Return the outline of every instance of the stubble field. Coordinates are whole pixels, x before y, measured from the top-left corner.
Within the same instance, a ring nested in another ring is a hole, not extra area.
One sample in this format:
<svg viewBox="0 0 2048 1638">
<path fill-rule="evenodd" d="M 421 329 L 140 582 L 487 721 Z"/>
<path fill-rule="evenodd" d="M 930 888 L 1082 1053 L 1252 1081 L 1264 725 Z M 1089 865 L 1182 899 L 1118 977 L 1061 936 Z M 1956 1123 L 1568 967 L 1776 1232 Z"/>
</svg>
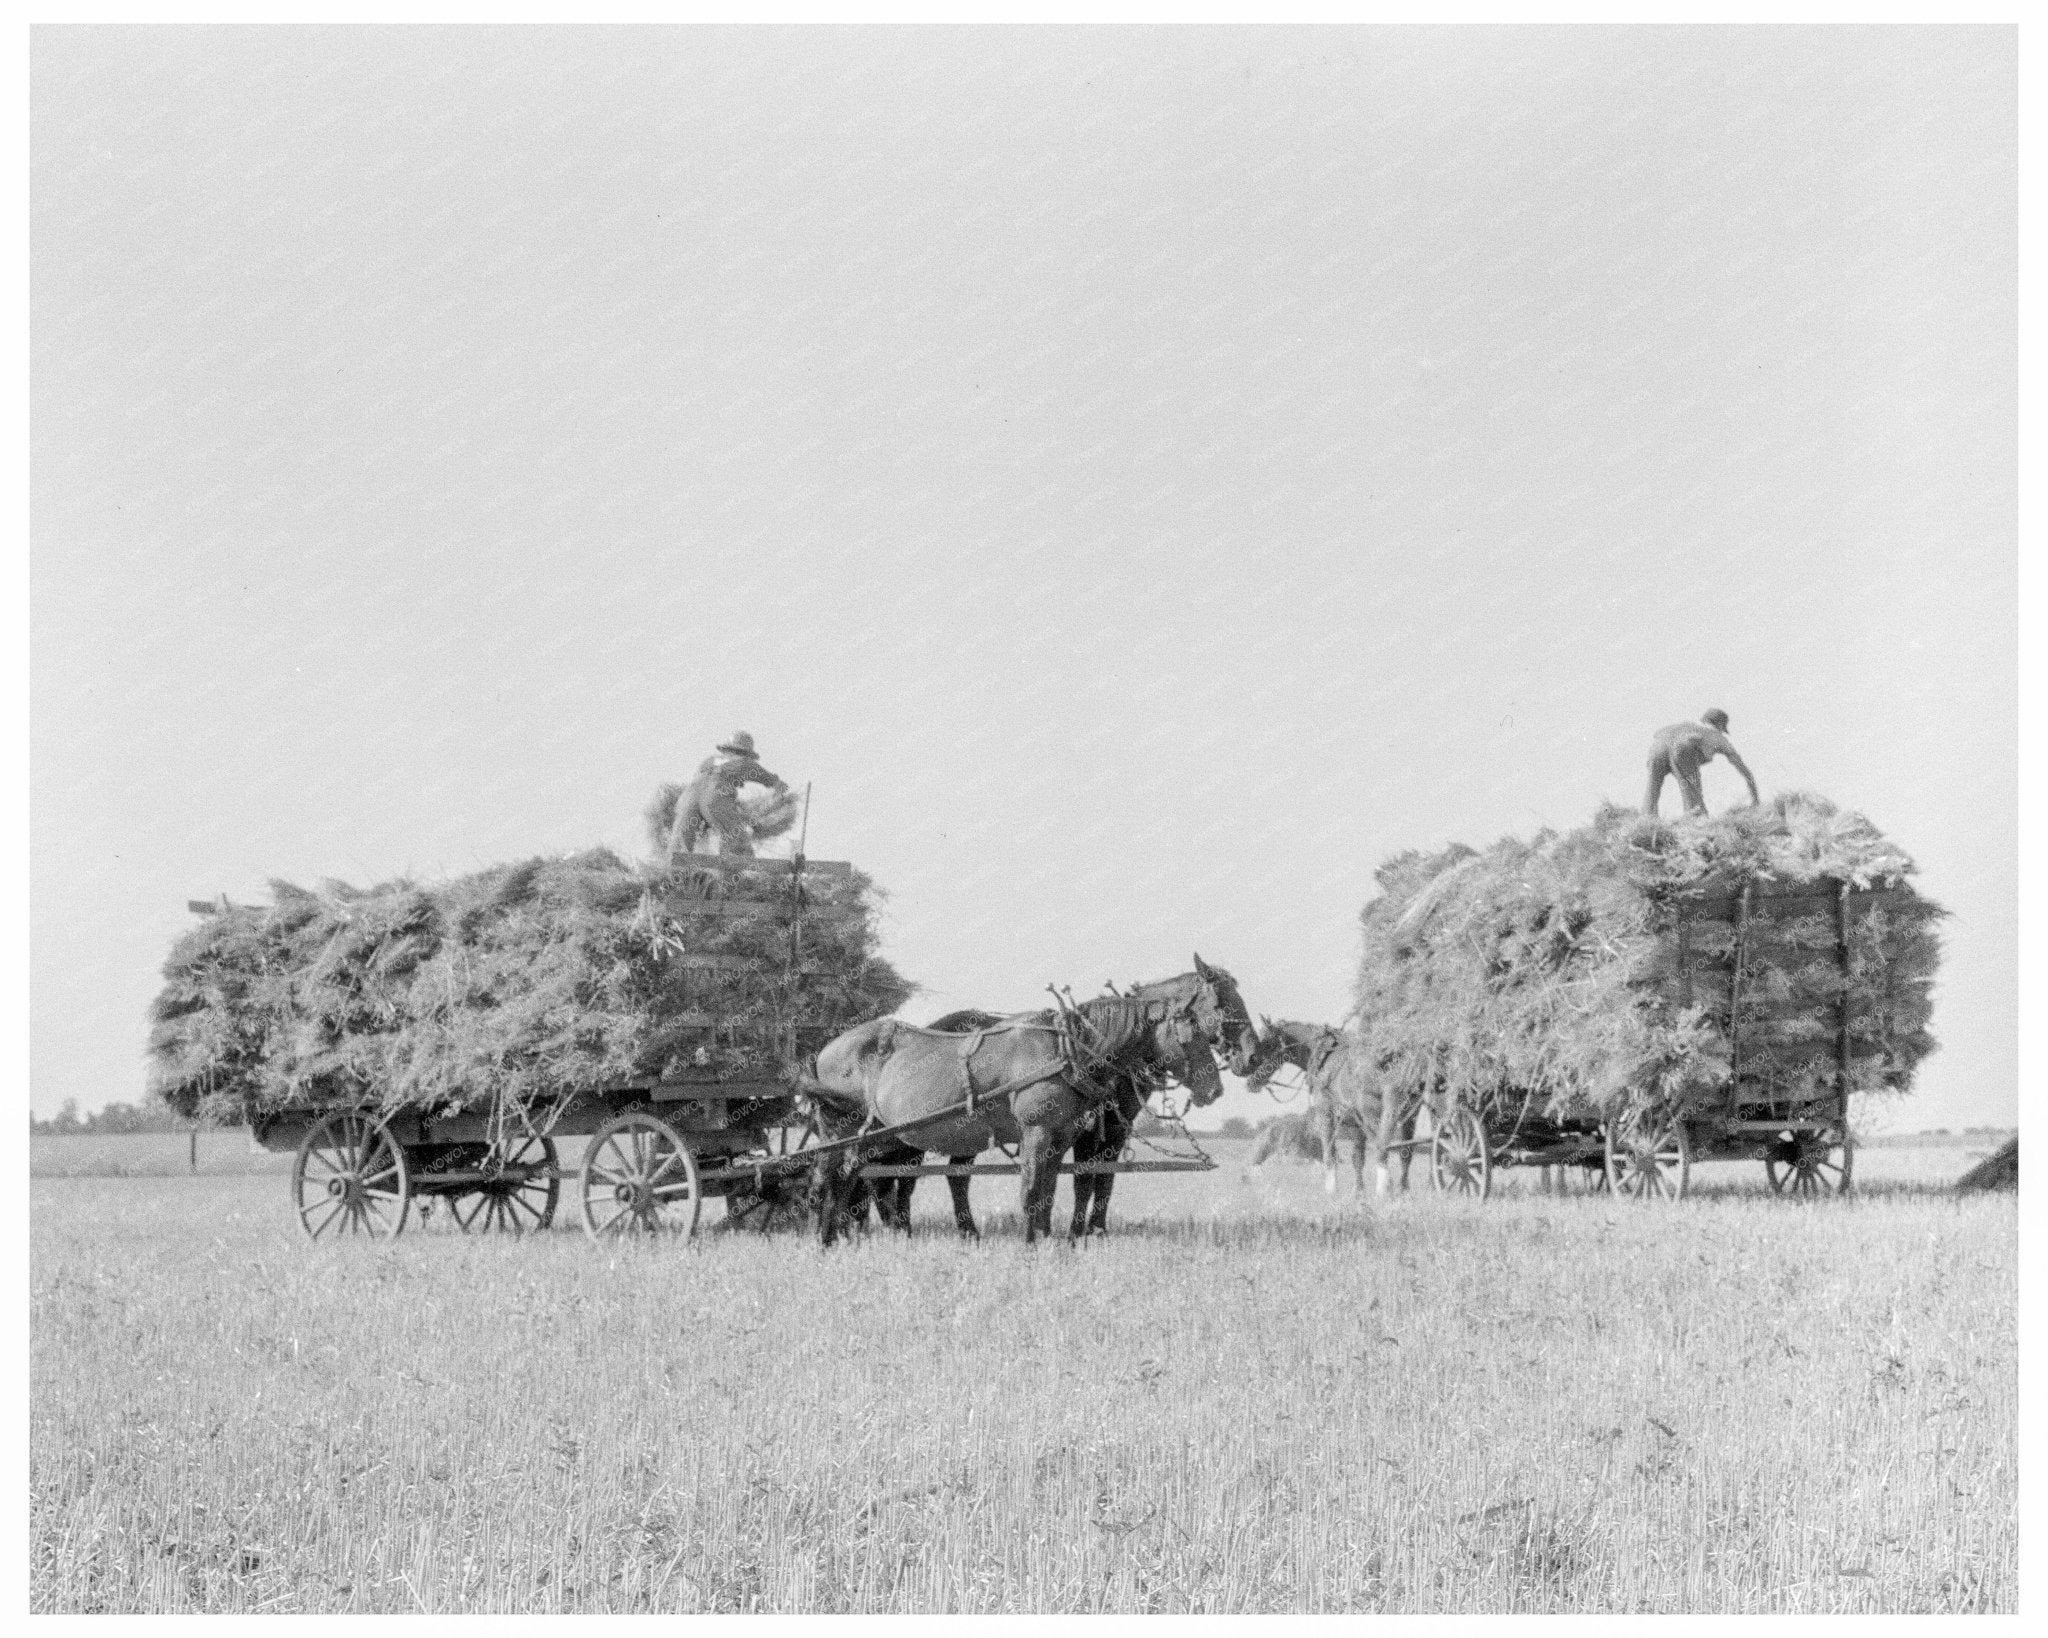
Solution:
<svg viewBox="0 0 2048 1638">
<path fill-rule="evenodd" d="M 912 1240 L 874 1236 L 826 1254 L 796 1238 L 705 1234 L 693 1243 L 594 1247 L 571 1227 L 572 1189 L 555 1233 L 525 1241 L 461 1238 L 440 1219 L 394 1243 L 307 1244 L 293 1230 L 275 1167 L 187 1176 L 39 1176 L 32 1184 L 31 1599 L 36 1610 L 2014 1610 L 2017 1604 L 2016 1214 L 2013 1196 L 1955 1198 L 1932 1181 L 1962 1170 L 1963 1152 L 1867 1151 L 1856 1198 L 1810 1204 L 1771 1200 L 1741 1168 L 1704 1168 L 1700 1198 L 1650 1206 L 1524 1192 L 1478 1204 L 1418 1195 L 1381 1209 L 1325 1200 L 1312 1168 L 1275 1163 L 1247 1178 L 1241 1148 L 1218 1144 L 1219 1172 L 1122 1180 L 1109 1243 L 1027 1251 L 1016 1238 L 1013 1184 L 982 1184 L 983 1243 L 957 1243 L 932 1182 Z"/>
</svg>

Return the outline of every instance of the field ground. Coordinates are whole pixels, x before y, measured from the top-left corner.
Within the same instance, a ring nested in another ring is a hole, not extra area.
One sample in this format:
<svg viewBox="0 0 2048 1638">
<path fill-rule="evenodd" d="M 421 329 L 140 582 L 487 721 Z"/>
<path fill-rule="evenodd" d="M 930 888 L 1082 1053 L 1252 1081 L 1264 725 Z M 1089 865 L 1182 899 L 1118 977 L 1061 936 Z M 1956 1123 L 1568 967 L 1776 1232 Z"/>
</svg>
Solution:
<svg viewBox="0 0 2048 1638">
<path fill-rule="evenodd" d="M 1859 1195 L 1811 1204 L 1770 1199 L 1746 1168 L 1702 1168 L 1700 1198 L 1650 1205 L 1520 1192 L 1482 1204 L 1419 1195 L 1382 1207 L 1324 1198 L 1315 1168 L 1279 1162 L 1245 1175 L 1245 1146 L 1214 1142 L 1216 1174 L 1120 1179 L 1111 1242 L 1028 1251 L 1017 1241 L 1012 1179 L 978 1186 L 986 1240 L 964 1245 L 942 1228 L 944 1191 L 927 1181 L 915 1238 L 873 1236 L 825 1254 L 801 1238 L 706 1234 L 693 1243 L 596 1248 L 570 1226 L 530 1241 L 461 1238 L 442 1218 L 396 1242 L 307 1244 L 290 1224 L 280 1163 L 220 1134 L 202 1140 L 203 1176 L 185 1177 L 184 1137 L 37 1140 L 32 1160 L 31 1602 L 36 1610 L 746 1609 L 2011 1611 L 2017 1607 L 2016 1201 L 1942 1190 L 1990 1144 L 1873 1148 L 1859 1156 Z M 130 1144 L 105 1162 L 138 1170 L 150 1144 L 167 1176 L 63 1176 L 49 1144 Z"/>
<path fill-rule="evenodd" d="M 113 1177 L 184 1176 L 190 1173 L 189 1133 L 31 1136 L 29 1169 L 34 1177 Z M 1972 1133 L 1879 1138 L 1857 1150 L 1856 1177 L 1871 1182 L 1917 1182 L 1935 1184 L 1953 1180 L 1996 1149 L 2008 1133 Z M 199 1138 L 199 1175 L 216 1176 L 289 1173 L 292 1156 L 253 1148 L 244 1130 L 204 1131 Z M 1697 1168 L 1698 1185 L 1711 1190 L 1750 1188 L 1756 1181 L 1752 1164 L 1715 1163 Z M 1161 1180 L 1125 1180 L 1119 1184 L 1141 1208 L 1163 1204 L 1170 1210 L 1207 1207 L 1161 1194 Z M 1239 1169 L 1250 1144 L 1204 1137 L 1202 1146 Z M 1503 1174 L 1498 1186 L 1509 1192 L 1533 1187 L 1535 1180 L 1526 1174 Z M 1265 1168 L 1291 1196 L 1290 1167 L 1276 1163 Z M 581 1152 L 578 1139 L 564 1144 L 564 1158 L 572 1160 Z M 1344 1146 L 1345 1183 L 1349 1184 L 1350 1144 Z M 937 1197 L 941 1186 L 930 1182 L 923 1187 Z M 1202 1183 L 1201 1196 L 1205 1201 L 1212 1191 Z"/>
</svg>

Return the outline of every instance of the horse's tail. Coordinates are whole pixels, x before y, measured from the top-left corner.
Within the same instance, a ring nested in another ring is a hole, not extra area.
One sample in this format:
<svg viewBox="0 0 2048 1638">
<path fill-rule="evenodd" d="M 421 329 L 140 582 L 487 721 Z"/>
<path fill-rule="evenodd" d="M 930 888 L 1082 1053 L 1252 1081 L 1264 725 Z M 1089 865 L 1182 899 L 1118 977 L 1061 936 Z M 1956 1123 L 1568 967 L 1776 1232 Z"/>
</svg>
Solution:
<svg viewBox="0 0 2048 1638">
<path fill-rule="evenodd" d="M 861 1093 L 828 1086 L 815 1080 L 806 1080 L 799 1083 L 795 1095 L 795 1101 L 800 1111 L 814 1118 L 821 1132 L 836 1136 L 850 1135 L 852 1129 L 865 1120 L 867 1113 L 866 1099 Z"/>
</svg>

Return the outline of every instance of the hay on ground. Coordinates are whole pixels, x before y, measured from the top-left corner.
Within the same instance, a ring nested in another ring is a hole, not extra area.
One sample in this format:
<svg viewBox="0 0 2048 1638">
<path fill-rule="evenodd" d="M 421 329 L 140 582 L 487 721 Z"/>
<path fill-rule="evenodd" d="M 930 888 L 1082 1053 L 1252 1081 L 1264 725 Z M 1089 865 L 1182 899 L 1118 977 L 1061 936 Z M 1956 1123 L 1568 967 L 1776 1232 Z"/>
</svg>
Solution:
<svg viewBox="0 0 2048 1638">
<path fill-rule="evenodd" d="M 1904 1091 L 1934 1043 L 1928 1029 L 1941 909 L 1909 886 L 1913 861 L 1866 820 L 1812 795 L 1788 794 L 1763 807 L 1667 822 L 1608 805 L 1586 827 L 1499 842 L 1483 853 L 1464 846 L 1398 855 L 1377 872 L 1381 891 L 1362 911 L 1363 947 L 1356 988 L 1358 1044 L 1394 1090 L 1411 1094 L 1439 1087 L 1474 1105 L 1511 1096 L 1551 1118 L 1606 1117 L 1653 1102 L 1695 1108 L 1725 1096 L 1732 1058 L 1727 1000 L 1734 928 L 1689 914 L 1682 961 L 1677 930 L 1686 908 L 1749 883 L 1786 913 L 1753 916 L 1747 932 L 1739 1019 L 1743 1082 L 1786 1102 L 1833 1091 L 1841 1000 L 1847 992 L 1851 1089 Z M 1838 959 L 1834 915 L 1827 887 L 1890 890 L 1850 915 L 1846 985 Z"/>
<path fill-rule="evenodd" d="M 1301 1110 L 1275 1116 L 1260 1125 L 1253 1151 L 1247 1164 L 1257 1166 L 1274 1157 L 1320 1162 L 1323 1158 L 1321 1138 L 1311 1110 Z"/>
<path fill-rule="evenodd" d="M 2017 1190 L 2019 1182 L 2018 1138 L 2016 1134 L 2012 1139 L 1964 1174 L 1954 1186 L 1959 1190 L 1966 1191 Z"/>
</svg>

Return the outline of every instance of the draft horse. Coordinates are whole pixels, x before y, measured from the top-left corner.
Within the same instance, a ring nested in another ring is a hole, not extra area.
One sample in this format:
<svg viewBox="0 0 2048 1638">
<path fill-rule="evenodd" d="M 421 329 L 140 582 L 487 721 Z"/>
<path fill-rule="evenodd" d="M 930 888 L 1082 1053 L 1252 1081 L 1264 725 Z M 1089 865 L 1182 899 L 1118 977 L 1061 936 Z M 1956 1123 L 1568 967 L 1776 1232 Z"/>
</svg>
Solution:
<svg viewBox="0 0 2048 1638">
<path fill-rule="evenodd" d="M 1106 1144 L 1114 1108 L 1133 1117 L 1149 1089 L 1171 1078 L 1188 1087 L 1193 1103 L 1206 1106 L 1222 1093 L 1216 1053 L 1242 1075 L 1259 1038 L 1233 978 L 1196 956 L 1193 973 L 1046 1011 L 1004 1018 L 964 1033 L 922 1029 L 892 1018 L 873 1020 L 837 1037 L 819 1052 L 812 1100 L 828 1143 L 869 1130 L 916 1123 L 901 1141 L 964 1162 L 995 1144 L 1016 1145 L 1027 1243 L 1049 1234 L 1059 1158 L 1092 1128 Z M 836 1240 L 857 1184 L 858 1147 L 826 1147 L 815 1165 L 813 1190 L 822 1241 Z M 1090 1215 L 1107 1210 L 1108 1190 L 1090 1191 Z M 963 1215 L 967 1178 L 955 1190 L 956 1219 Z"/>
<path fill-rule="evenodd" d="M 1339 1135 L 1351 1133 L 1355 1192 L 1363 1194 L 1367 1151 L 1372 1151 L 1376 1165 L 1376 1193 L 1386 1195 L 1390 1185 L 1387 1155 L 1397 1135 L 1403 1140 L 1400 1186 L 1407 1189 L 1417 1108 L 1389 1095 L 1383 1081 L 1351 1036 L 1329 1025 L 1264 1018 L 1246 1080 L 1250 1091 L 1263 1090 L 1282 1065 L 1292 1064 L 1305 1074 L 1310 1100 L 1309 1121 L 1320 1142 L 1327 1194 L 1336 1194 Z"/>
</svg>

